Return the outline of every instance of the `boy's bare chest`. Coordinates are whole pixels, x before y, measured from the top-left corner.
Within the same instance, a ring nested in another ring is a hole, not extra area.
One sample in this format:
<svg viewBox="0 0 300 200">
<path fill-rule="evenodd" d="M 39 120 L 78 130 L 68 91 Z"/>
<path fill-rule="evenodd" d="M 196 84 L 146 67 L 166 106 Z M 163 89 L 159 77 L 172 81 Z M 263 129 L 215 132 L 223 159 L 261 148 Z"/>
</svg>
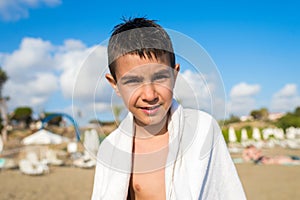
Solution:
<svg viewBox="0 0 300 200">
<path fill-rule="evenodd" d="M 166 134 L 165 134 L 161 136 L 156 136 L 152 138 L 148 139 L 140 139 L 136 138 L 134 142 L 134 147 L 133 152 L 134 150 L 133 159 L 133 173 L 142 174 L 149 172 L 153 172 L 165 168 L 165 165 L 168 154 L 168 143 L 169 137 L 167 132 Z"/>
<path fill-rule="evenodd" d="M 135 141 L 133 163 L 133 173 L 131 179 L 131 186 L 134 192 L 137 199 L 165 199 L 165 166 L 167 158 L 168 152 L 168 134 L 152 139 L 146 139 L 142 140 L 136 139 Z"/>
</svg>

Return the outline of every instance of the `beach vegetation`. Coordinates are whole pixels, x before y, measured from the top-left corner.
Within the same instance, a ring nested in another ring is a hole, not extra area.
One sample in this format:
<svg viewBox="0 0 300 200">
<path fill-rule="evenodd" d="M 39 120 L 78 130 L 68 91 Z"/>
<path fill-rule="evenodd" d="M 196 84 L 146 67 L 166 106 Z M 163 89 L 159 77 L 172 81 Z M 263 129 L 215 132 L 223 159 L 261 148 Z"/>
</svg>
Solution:
<svg viewBox="0 0 300 200">
<path fill-rule="evenodd" d="M 285 130 L 290 127 L 300 128 L 300 107 L 298 107 L 292 112 L 288 113 L 281 118 L 276 122 L 276 126 Z"/>
<path fill-rule="evenodd" d="M 10 117 L 11 122 L 12 121 L 15 121 L 16 123 L 24 128 L 27 127 L 29 127 L 29 125 L 32 121 L 32 114 L 33 112 L 31 108 L 29 107 L 17 107 L 13 112 Z"/>
</svg>

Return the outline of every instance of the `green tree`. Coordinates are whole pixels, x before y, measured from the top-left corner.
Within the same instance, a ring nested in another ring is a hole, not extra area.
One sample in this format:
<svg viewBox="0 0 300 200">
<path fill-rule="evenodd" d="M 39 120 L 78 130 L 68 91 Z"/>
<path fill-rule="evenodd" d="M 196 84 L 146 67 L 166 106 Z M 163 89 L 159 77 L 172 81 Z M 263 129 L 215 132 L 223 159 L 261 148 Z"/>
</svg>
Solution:
<svg viewBox="0 0 300 200">
<path fill-rule="evenodd" d="M 267 109 L 268 108 L 262 108 L 258 110 L 254 110 L 250 112 L 250 115 L 256 120 L 267 120 L 269 115 L 269 113 Z"/>
<path fill-rule="evenodd" d="M 62 121 L 62 119 L 63 119 L 61 115 L 57 115 L 58 116 L 55 116 L 48 121 L 47 123 L 48 125 L 52 125 L 59 126 Z M 44 118 L 42 119 L 44 119 L 50 116 L 51 115 L 55 115 L 57 114 L 55 113 L 45 112 L 44 114 Z"/>
<path fill-rule="evenodd" d="M 32 113 L 33 113 L 31 108 L 29 107 L 19 107 L 15 109 L 11 117 L 11 120 L 14 120 L 18 122 L 18 123 L 23 122 L 28 126 L 29 124 L 32 120 Z"/>
<path fill-rule="evenodd" d="M 292 126 L 295 127 L 300 127 L 300 116 L 298 116 L 293 113 L 289 113 L 287 114 L 281 118 L 280 118 L 276 124 L 279 127 L 285 130 L 286 129 Z"/>
<path fill-rule="evenodd" d="M 267 108 L 261 108 L 260 110 L 262 118 L 260 119 L 264 120 L 267 120 L 269 115 L 269 112 Z"/>
<path fill-rule="evenodd" d="M 294 112 L 295 115 L 300 117 L 300 107 L 297 107 Z"/>
</svg>

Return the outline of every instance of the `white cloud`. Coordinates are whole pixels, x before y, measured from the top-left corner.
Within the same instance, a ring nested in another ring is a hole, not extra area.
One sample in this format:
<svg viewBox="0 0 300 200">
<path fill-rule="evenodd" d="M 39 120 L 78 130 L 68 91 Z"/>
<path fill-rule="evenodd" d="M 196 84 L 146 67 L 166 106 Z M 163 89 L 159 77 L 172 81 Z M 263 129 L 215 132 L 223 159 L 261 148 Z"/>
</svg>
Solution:
<svg viewBox="0 0 300 200">
<path fill-rule="evenodd" d="M 231 89 L 230 93 L 230 97 L 233 98 L 247 97 L 255 95 L 260 91 L 260 86 L 258 84 L 252 85 L 243 82 L 236 85 Z"/>
<path fill-rule="evenodd" d="M 105 78 L 103 73 L 106 68 L 107 59 L 106 52 L 106 48 L 102 46 L 97 46 L 90 48 L 79 51 L 69 51 L 64 54 L 60 54 L 61 59 L 57 59 L 61 62 L 60 66 L 65 70 L 61 77 L 62 90 L 64 95 L 69 98 L 71 98 L 73 93 L 74 98 L 82 100 L 87 99 L 91 100 L 94 96 L 99 84 L 98 82 L 100 78 Z M 75 83 L 75 89 L 73 87 Z"/>
<path fill-rule="evenodd" d="M 0 3 L 0 18 L 5 21 L 16 21 L 22 18 L 27 18 L 29 15 L 29 9 L 36 8 L 43 6 L 48 6 L 53 7 L 58 5 L 61 4 L 61 0 L 1 0 Z"/>
<path fill-rule="evenodd" d="M 271 110 L 276 112 L 280 112 L 293 111 L 296 107 L 300 106 L 300 97 L 297 90 L 297 85 L 295 84 L 286 84 L 285 86 L 273 95 L 271 102 Z"/>
<path fill-rule="evenodd" d="M 207 108 L 209 103 L 208 101 L 210 98 L 210 92 L 203 78 L 200 74 L 196 73 L 194 73 L 189 70 L 187 70 L 178 75 L 178 76 L 174 92 L 176 98 L 184 105 L 188 107 L 192 107 L 196 108 L 196 107 L 200 108 L 200 102 L 202 105 L 202 109 Z M 203 105 L 205 102 L 206 106 Z"/>
<path fill-rule="evenodd" d="M 24 79 L 28 80 L 32 78 L 32 73 L 26 73 L 29 71 L 43 71 L 43 72 L 47 71 L 49 72 L 54 64 L 51 54 L 55 47 L 49 42 L 38 38 L 24 38 L 20 44 L 20 48 L 9 55 L 4 56 L 3 63 L 3 67 L 4 65 L 6 71 L 10 76 L 14 77 L 14 81 L 23 81 Z"/>
<path fill-rule="evenodd" d="M 297 96 L 297 85 L 295 84 L 286 84 L 283 88 L 274 94 L 274 97 L 277 98 L 285 98 Z"/>
<path fill-rule="evenodd" d="M 103 73 L 106 68 L 106 47 L 101 46 L 87 47 L 80 41 L 76 40 L 67 40 L 61 45 L 55 45 L 48 41 L 43 40 L 39 38 L 24 38 L 21 42 L 20 47 L 11 53 L 0 53 L 0 64 L 9 77 L 8 81 L 4 86 L 3 95 L 10 96 L 9 107 L 12 110 L 17 107 L 26 105 L 31 107 L 36 111 L 41 108 L 44 108 L 48 100 L 56 94 L 60 93 L 64 96 L 66 100 L 70 100 L 70 105 L 73 98 L 74 107 L 79 107 L 82 112 L 96 112 L 99 110 L 108 110 L 110 107 L 110 102 L 112 90 L 109 87 L 103 80 L 98 81 L 101 76 L 104 77 Z M 100 100 L 103 104 L 102 106 L 95 106 Z M 107 105 L 105 109 L 103 105 Z M 74 89 L 74 82 L 76 86 Z"/>
<path fill-rule="evenodd" d="M 179 100 L 185 107 L 196 108 L 208 112 L 214 116 L 219 119 L 224 117 L 225 109 L 225 97 L 223 84 L 219 82 L 218 78 L 216 76 L 209 74 L 202 74 L 195 72 L 190 71 L 192 70 L 186 70 L 178 75 L 174 91 L 175 98 Z"/>
<path fill-rule="evenodd" d="M 249 114 L 251 110 L 252 110 L 256 107 L 256 103 L 255 98 L 251 97 L 240 97 L 242 98 L 238 98 L 230 99 L 227 105 L 228 114 L 233 114 L 238 116 L 247 115 Z"/>
<path fill-rule="evenodd" d="M 227 109 L 229 114 L 239 115 L 247 115 L 256 106 L 255 95 L 259 93 L 260 91 L 260 85 L 256 84 L 253 84 L 253 85 L 242 82 L 232 87 L 232 88 L 230 92 L 230 97 L 229 101 L 227 105 Z"/>
<path fill-rule="evenodd" d="M 62 52 L 75 51 L 80 51 L 86 49 L 85 43 L 84 45 L 81 41 L 72 39 L 68 39 L 64 41 L 64 45 L 60 47 L 60 51 Z"/>
<path fill-rule="evenodd" d="M 54 60 L 53 59 L 52 54 L 55 48 L 50 42 L 37 38 L 24 38 L 21 43 L 19 48 L 10 54 L 9 53 L 1 54 L 1 65 L 9 78 L 4 87 L 3 95 L 7 95 L 11 98 L 9 102 L 10 108 L 19 106 L 30 105 L 33 107 L 37 107 L 43 105 L 51 95 L 54 92 L 58 89 L 58 78 L 53 69 Z"/>
<path fill-rule="evenodd" d="M 35 108 L 42 106 L 48 99 L 54 91 L 55 92 L 58 88 L 58 80 L 56 76 L 52 74 L 48 73 L 36 73 L 38 74 L 34 74 L 32 79 L 22 83 L 21 81 L 19 82 L 15 82 L 13 81 L 14 77 L 11 77 L 5 86 L 5 93 L 11 98 L 9 102 L 9 105 L 18 106 L 29 106 Z"/>
</svg>

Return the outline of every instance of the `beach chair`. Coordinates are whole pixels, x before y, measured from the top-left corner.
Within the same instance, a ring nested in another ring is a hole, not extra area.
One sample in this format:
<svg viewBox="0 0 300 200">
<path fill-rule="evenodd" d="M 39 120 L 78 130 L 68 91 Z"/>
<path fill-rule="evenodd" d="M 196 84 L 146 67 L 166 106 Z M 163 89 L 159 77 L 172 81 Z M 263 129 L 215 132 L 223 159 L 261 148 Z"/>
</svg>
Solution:
<svg viewBox="0 0 300 200">
<path fill-rule="evenodd" d="M 92 155 L 86 150 L 85 150 L 82 156 L 77 159 L 76 158 L 73 162 L 73 164 L 75 167 L 84 168 L 92 168 L 96 166 L 96 158 Z"/>
<path fill-rule="evenodd" d="M 41 175 L 49 172 L 49 168 L 48 168 L 47 164 L 39 160 L 36 153 L 34 152 L 29 152 L 26 154 L 26 158 L 19 161 L 19 168 L 22 173 L 28 175 Z"/>
<path fill-rule="evenodd" d="M 44 174 L 44 170 L 42 166 L 38 165 L 36 165 L 32 164 L 29 160 L 25 159 L 21 159 L 23 160 L 20 160 L 19 164 L 19 168 L 22 173 L 28 175 L 40 175 Z"/>
<path fill-rule="evenodd" d="M 50 149 L 48 151 L 47 149 L 46 156 L 46 160 L 47 164 L 53 165 L 60 166 L 64 164 L 64 161 L 57 158 L 57 155 L 55 151 Z"/>
</svg>

